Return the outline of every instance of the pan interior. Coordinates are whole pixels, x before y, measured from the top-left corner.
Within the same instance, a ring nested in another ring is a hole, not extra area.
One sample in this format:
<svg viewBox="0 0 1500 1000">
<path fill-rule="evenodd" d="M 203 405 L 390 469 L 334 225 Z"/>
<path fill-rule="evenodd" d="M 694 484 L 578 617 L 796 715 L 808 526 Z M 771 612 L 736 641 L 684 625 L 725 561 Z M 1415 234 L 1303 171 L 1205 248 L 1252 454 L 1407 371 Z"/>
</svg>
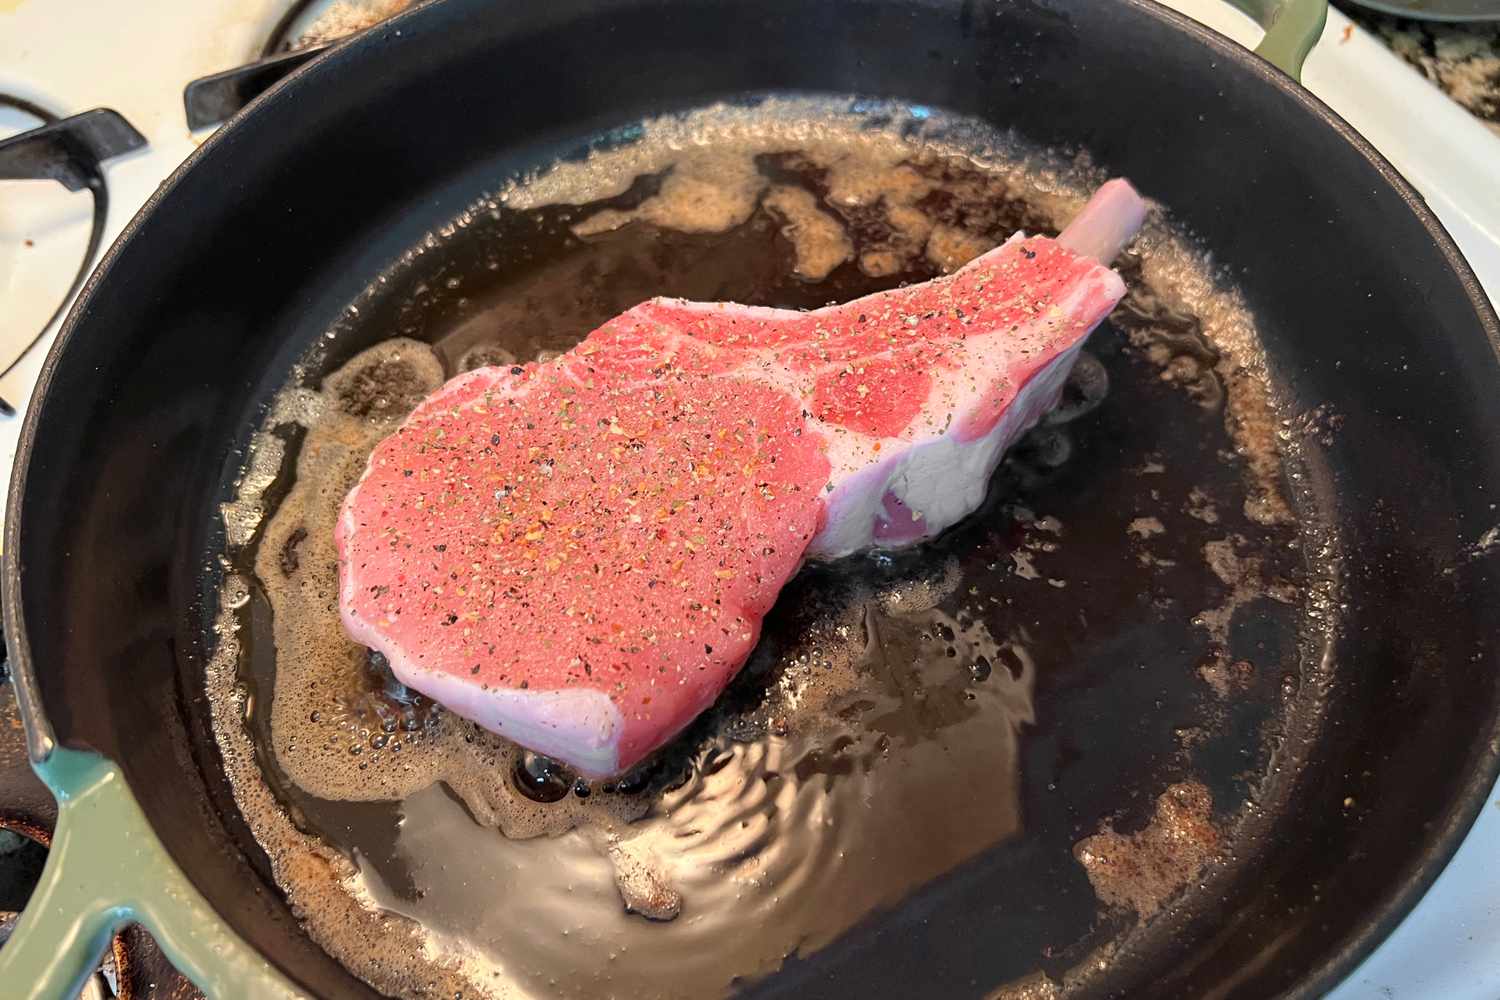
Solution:
<svg viewBox="0 0 1500 1000">
<path fill-rule="evenodd" d="M 805 308 L 939 275 L 1019 229 L 1055 232 L 1099 174 L 937 109 L 838 99 L 762 98 L 593 134 L 424 236 L 362 291 L 277 388 L 244 464 L 224 486 L 225 547 L 208 582 L 218 649 L 207 674 L 214 728 L 240 811 L 312 936 L 381 991 L 650 996 L 799 992 L 832 980 L 878 987 L 882 971 L 920 962 L 931 988 L 949 993 L 1086 990 L 1089 966 L 1121 949 L 1151 947 L 1182 914 L 1212 912 L 1221 887 L 1261 856 L 1260 819 L 1280 801 L 1319 725 L 1337 546 L 1317 515 L 1314 479 L 1299 465 L 1302 442 L 1331 434 L 1338 415 L 1320 409 L 1282 420 L 1252 322 L 1237 293 L 1162 210 L 1118 265 L 1131 292 L 1090 341 L 1061 407 L 1012 451 L 980 512 L 929 546 L 807 567 L 781 596 L 754 657 L 714 710 L 648 765 L 608 786 L 587 786 L 402 690 L 337 628 L 331 518 L 371 446 L 438 381 L 478 364 L 525 362 L 568 347 L 608 317 L 653 294 Z"/>
</svg>

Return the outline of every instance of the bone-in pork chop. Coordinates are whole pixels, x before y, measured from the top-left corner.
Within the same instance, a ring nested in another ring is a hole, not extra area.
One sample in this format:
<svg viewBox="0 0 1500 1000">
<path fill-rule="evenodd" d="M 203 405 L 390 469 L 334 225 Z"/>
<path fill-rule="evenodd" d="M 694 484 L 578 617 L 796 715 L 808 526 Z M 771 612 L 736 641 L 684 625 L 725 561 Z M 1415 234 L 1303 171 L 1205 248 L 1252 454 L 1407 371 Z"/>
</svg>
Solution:
<svg viewBox="0 0 1500 1000">
<path fill-rule="evenodd" d="M 940 532 L 977 508 L 1004 450 L 1056 401 L 1082 340 L 1124 295 L 1120 277 L 1104 266 L 1140 226 L 1145 208 L 1128 183 L 1105 184 L 1059 240 L 1018 235 L 949 276 L 809 312 L 655 298 L 605 323 L 571 351 L 549 362 L 478 369 L 447 382 L 377 447 L 338 524 L 342 617 L 350 637 L 385 654 L 399 680 L 491 730 L 596 778 L 619 773 L 662 745 L 711 703 L 743 664 L 780 589 L 807 558 L 834 558 L 871 546 L 903 546 Z"/>
</svg>

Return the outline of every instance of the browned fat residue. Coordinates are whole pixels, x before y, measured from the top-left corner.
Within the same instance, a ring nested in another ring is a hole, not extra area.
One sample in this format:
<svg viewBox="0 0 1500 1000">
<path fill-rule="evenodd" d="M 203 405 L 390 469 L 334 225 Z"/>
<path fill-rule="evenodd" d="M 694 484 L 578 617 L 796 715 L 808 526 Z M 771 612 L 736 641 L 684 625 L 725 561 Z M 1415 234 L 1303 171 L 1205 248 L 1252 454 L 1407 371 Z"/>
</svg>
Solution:
<svg viewBox="0 0 1500 1000">
<path fill-rule="evenodd" d="M 1345 421 L 1344 415 L 1336 411 L 1328 404 L 1324 402 L 1283 422 L 1289 434 L 1313 441 L 1325 447 L 1332 446 Z"/>
<path fill-rule="evenodd" d="M 670 165 L 657 193 L 632 210 L 606 209 L 595 213 L 573 227 L 576 236 L 587 237 L 609 232 L 638 220 L 682 232 L 711 233 L 726 231 L 749 220 L 768 182 L 757 170 L 753 158 L 742 150 L 732 149 L 703 149 L 686 152 Z"/>
<path fill-rule="evenodd" d="M 994 247 L 994 241 L 965 229 L 950 225 L 941 224 L 934 227 L 926 246 L 926 257 L 930 263 L 944 273 L 951 273 Z"/>
<path fill-rule="evenodd" d="M 1249 661 L 1243 660 L 1228 661 L 1222 654 L 1215 652 L 1210 659 L 1198 668 L 1198 674 L 1220 700 L 1226 700 L 1233 694 L 1248 689 L 1253 682 L 1255 675 L 1255 668 Z"/>
<path fill-rule="evenodd" d="M 1118 834 L 1106 824 L 1104 830 L 1075 844 L 1074 857 L 1082 864 L 1099 899 L 1107 905 L 1131 908 L 1144 919 L 1152 916 L 1196 879 L 1218 852 L 1222 836 L 1212 822 L 1212 798 L 1206 787 L 1194 781 L 1170 785 L 1157 800 L 1154 816 L 1145 828 L 1133 834 Z"/>
<path fill-rule="evenodd" d="M 1221 701 L 1250 689 L 1255 679 L 1255 666 L 1247 660 L 1232 660 L 1227 654 L 1231 624 L 1239 609 L 1259 599 L 1266 598 L 1285 604 L 1294 604 L 1298 595 L 1295 586 L 1283 580 L 1267 579 L 1262 558 L 1240 554 L 1247 541 L 1237 534 L 1205 543 L 1203 550 L 1205 563 L 1228 589 L 1219 606 L 1201 610 L 1191 621 L 1208 634 L 1210 641 L 1207 657 L 1197 670 L 1198 676 Z"/>
<path fill-rule="evenodd" d="M 433 384 L 442 380 L 442 368 L 420 344 L 414 343 L 405 354 L 398 351 L 378 351 L 363 364 L 350 365 L 331 375 L 325 382 L 324 390 L 340 410 L 352 417 L 376 419 L 404 417 L 433 390 Z"/>
<path fill-rule="evenodd" d="M 328 43 L 371 27 L 400 13 L 413 5 L 414 0 L 338 0 L 317 17 L 296 39 L 291 48 L 300 48 Z"/>
<path fill-rule="evenodd" d="M 1220 361 L 1219 370 L 1230 401 L 1226 411 L 1226 420 L 1239 452 L 1246 461 L 1254 491 L 1246 503 L 1245 512 L 1251 519 L 1264 524 L 1289 523 L 1294 517 L 1281 489 L 1283 468 L 1277 436 L 1280 422 L 1264 382 L 1252 372 L 1233 361 Z"/>
<path fill-rule="evenodd" d="M 1042 184 L 1021 160 L 993 154 L 984 162 L 929 141 L 882 128 L 867 129 L 854 144 L 837 124 L 776 120 L 782 111 L 795 109 L 798 102 L 772 100 L 759 113 L 720 107 L 699 122 L 658 119 L 646 124 L 663 142 L 597 152 L 584 161 L 566 163 L 503 192 L 500 198 L 513 208 L 585 203 L 624 192 L 639 176 L 660 176 L 659 189 L 633 209 L 605 208 L 574 224 L 573 234 L 589 238 L 639 221 L 686 233 L 720 233 L 746 222 L 759 206 L 783 223 L 782 233 L 793 246 L 798 276 L 819 281 L 849 259 L 868 277 L 889 277 L 921 261 L 947 273 L 993 247 L 996 239 L 1009 235 L 1018 217 L 1025 232 L 1051 233 L 1082 204 L 1081 192 L 1060 190 L 1067 185 Z M 800 187 L 776 183 L 762 165 L 814 177 L 820 197 Z"/>
<path fill-rule="evenodd" d="M 792 244 L 795 256 L 795 270 L 798 276 L 809 281 L 821 281 L 853 255 L 853 246 L 846 231 L 839 221 L 819 208 L 817 198 L 807 190 L 787 185 L 779 185 L 768 191 L 763 204 L 783 221 L 782 233 Z"/>
<path fill-rule="evenodd" d="M 1134 248 L 1115 264 L 1126 280 L 1128 292 L 1117 314 L 1117 324 L 1135 350 L 1160 367 L 1162 379 L 1183 389 L 1208 410 L 1221 410 L 1237 456 L 1243 461 L 1248 494 L 1243 511 L 1254 522 L 1267 526 L 1293 523 L 1295 519 L 1286 498 L 1281 443 L 1282 424 L 1269 385 L 1263 347 L 1243 299 L 1203 266 L 1201 255 L 1160 219 L 1150 219 Z"/>
<path fill-rule="evenodd" d="M 681 913 L 683 902 L 680 892 L 671 886 L 659 872 L 659 865 L 655 866 L 620 846 L 611 846 L 606 853 L 612 864 L 616 886 L 627 910 L 651 920 L 664 921 L 675 919 Z"/>
<path fill-rule="evenodd" d="M 1263 559 L 1257 556 L 1242 555 L 1240 551 L 1248 545 L 1247 540 L 1238 534 L 1206 542 L 1203 548 L 1205 562 L 1229 591 L 1217 607 L 1202 610 L 1192 618 L 1193 624 L 1206 631 L 1211 639 L 1215 657 L 1228 646 L 1230 627 L 1236 612 L 1242 607 L 1260 598 L 1268 598 L 1284 604 L 1294 604 L 1298 595 L 1296 586 L 1283 580 L 1267 579 Z"/>
<path fill-rule="evenodd" d="M 1185 509 L 1190 516 L 1207 524 L 1217 524 L 1220 519 L 1216 505 L 1205 491 L 1197 486 L 1190 491 Z"/>
</svg>

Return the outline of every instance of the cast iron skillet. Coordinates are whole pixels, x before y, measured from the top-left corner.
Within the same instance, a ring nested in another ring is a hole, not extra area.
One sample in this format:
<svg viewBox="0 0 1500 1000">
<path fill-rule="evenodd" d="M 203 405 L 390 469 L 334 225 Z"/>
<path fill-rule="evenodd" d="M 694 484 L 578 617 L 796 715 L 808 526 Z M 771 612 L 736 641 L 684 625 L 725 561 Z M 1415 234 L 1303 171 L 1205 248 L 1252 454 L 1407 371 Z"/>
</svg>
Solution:
<svg viewBox="0 0 1500 1000">
<path fill-rule="evenodd" d="M 858 0 L 839 4 L 784 0 L 557 0 L 543 5 L 443 0 L 374 30 L 281 85 L 199 151 L 133 223 L 84 292 L 52 354 L 27 421 L 6 523 L 6 618 L 35 761 L 61 798 L 63 815 L 45 881 L 0 962 L 0 980 L 57 996 L 115 924 L 139 918 L 194 980 L 219 996 L 305 991 L 335 997 L 371 993 L 309 940 L 267 879 L 225 791 L 202 711 L 203 568 L 214 548 L 215 505 L 267 394 L 375 272 L 546 143 L 745 92 L 796 90 L 880 95 L 987 118 L 1044 145 L 1079 148 L 1165 203 L 1238 275 L 1261 322 L 1272 367 L 1296 410 L 1329 401 L 1345 419 L 1332 444 L 1309 457 L 1345 552 L 1343 627 L 1325 652 L 1337 683 L 1319 692 L 1324 723 L 1307 742 L 1286 748 L 1284 778 L 1255 855 L 1076 988 L 1077 995 L 1312 996 L 1333 985 L 1397 923 L 1442 868 L 1480 807 L 1497 771 L 1500 669 L 1489 612 L 1500 603 L 1500 578 L 1474 541 L 1495 524 L 1500 482 L 1500 326 L 1467 267 L 1417 195 L 1350 128 L 1269 64 L 1146 0 Z M 800 996 L 872 991 L 909 996 L 956 988 L 935 964 L 887 942 L 789 983 Z M 975 912 L 972 948 L 1004 950 Z"/>
</svg>

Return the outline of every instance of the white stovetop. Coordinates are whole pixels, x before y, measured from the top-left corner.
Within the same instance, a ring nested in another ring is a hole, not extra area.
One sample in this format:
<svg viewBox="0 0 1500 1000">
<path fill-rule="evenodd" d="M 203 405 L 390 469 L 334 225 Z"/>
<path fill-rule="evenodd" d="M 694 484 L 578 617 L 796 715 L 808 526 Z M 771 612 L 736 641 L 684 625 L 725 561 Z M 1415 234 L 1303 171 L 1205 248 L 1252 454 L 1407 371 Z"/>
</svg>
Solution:
<svg viewBox="0 0 1500 1000">
<path fill-rule="evenodd" d="M 184 123 L 180 89 L 188 80 L 238 64 L 252 57 L 289 0 L 0 0 L 0 91 L 32 100 L 64 115 L 104 105 L 119 111 L 150 140 L 148 149 L 113 162 L 106 169 L 112 203 L 104 237 L 107 245 L 160 182 L 196 146 Z M 1335 11 L 1304 73 L 1306 84 L 1376 145 L 1417 187 L 1463 249 L 1492 300 L 1500 302 L 1500 141 L 1373 39 Z M 1500 865 L 1490 861 L 1500 850 L 1500 795 L 1497 790 L 1454 861 L 1397 932 L 1332 995 L 1334 1000 L 1495 1000 L 1500 997 Z M 15 316 L 33 316 L 41 306 L 23 300 L 68 284 L 36 263 L 60 235 L 88 222 L 86 195 L 67 196 L 40 184 L 21 209 L 0 218 L 0 270 L 0 343 L 16 337 Z M 1220 0 L 1165 0 L 1168 4 L 1241 42 L 1253 45 L 1260 29 Z M 24 407 L 51 332 L 0 384 L 0 392 Z M 8 479 L 21 419 L 0 417 L 0 475 Z M 17 126 L 0 113 L 0 137 Z M 15 247 L 17 234 L 34 238 L 32 247 Z"/>
</svg>

